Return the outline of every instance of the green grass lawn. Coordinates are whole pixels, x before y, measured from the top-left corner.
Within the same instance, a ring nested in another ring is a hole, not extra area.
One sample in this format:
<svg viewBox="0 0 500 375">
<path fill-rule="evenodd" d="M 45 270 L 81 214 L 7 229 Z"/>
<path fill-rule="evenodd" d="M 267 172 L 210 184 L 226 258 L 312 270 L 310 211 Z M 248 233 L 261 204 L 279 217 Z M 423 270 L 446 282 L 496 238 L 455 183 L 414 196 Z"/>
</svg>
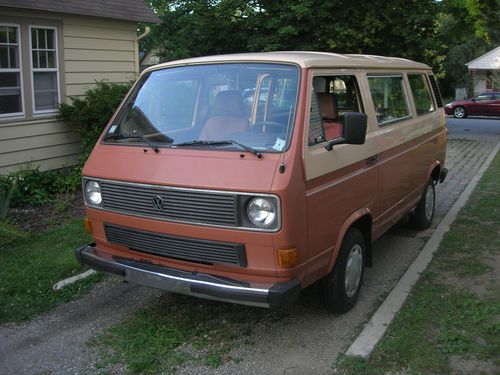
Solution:
<svg viewBox="0 0 500 375">
<path fill-rule="evenodd" d="M 496 373 L 500 364 L 500 288 L 498 280 L 500 257 L 500 155 L 497 156 L 483 177 L 472 196 L 446 235 L 429 267 L 424 273 L 383 339 L 378 345 L 369 361 L 342 357 L 336 365 L 343 374 L 378 374 L 391 373 L 426 374 L 452 374 L 464 369 L 467 373 Z M 472 370 L 466 370 L 470 364 Z"/>
<path fill-rule="evenodd" d="M 35 315 L 46 311 L 63 302 L 69 301 L 77 298 L 89 290 L 94 282 L 103 276 L 97 274 L 57 291 L 53 291 L 52 287 L 54 283 L 68 277 L 82 272 L 83 268 L 78 264 L 73 254 L 73 249 L 81 245 L 91 242 L 91 238 L 84 230 L 82 220 L 78 219 L 67 223 L 63 226 L 21 239 L 0 250 L 0 323 L 13 322 L 18 322 L 29 319 Z"/>
</svg>

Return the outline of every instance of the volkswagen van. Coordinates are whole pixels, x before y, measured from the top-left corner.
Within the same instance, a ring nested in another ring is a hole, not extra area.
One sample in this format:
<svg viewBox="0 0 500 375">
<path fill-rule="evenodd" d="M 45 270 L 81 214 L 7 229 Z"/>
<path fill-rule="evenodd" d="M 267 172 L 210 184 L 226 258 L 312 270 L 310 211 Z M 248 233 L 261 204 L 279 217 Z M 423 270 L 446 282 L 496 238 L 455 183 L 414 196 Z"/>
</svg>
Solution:
<svg viewBox="0 0 500 375">
<path fill-rule="evenodd" d="M 113 116 L 92 152 L 83 170 L 83 184 L 88 228 L 95 242 L 75 250 L 76 256 L 82 265 L 114 275 L 128 281 L 160 289 L 209 299 L 265 307 L 284 307 L 298 300 L 302 288 L 320 282 L 322 300 L 329 311 L 345 312 L 355 304 L 361 289 L 364 268 L 372 264 L 372 242 L 408 213 L 415 228 L 424 229 L 431 225 L 434 214 L 436 184 L 445 178 L 446 127 L 444 110 L 435 77 L 427 65 L 399 58 L 312 52 L 273 52 L 213 56 L 170 62 L 152 67 L 144 71 Z"/>
</svg>

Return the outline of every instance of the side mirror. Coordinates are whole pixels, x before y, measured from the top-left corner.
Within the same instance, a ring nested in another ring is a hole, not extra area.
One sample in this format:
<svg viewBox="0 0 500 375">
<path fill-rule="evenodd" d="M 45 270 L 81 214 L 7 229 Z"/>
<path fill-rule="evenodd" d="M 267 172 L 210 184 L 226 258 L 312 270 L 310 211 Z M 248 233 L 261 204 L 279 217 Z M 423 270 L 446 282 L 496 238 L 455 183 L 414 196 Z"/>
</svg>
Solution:
<svg viewBox="0 0 500 375">
<path fill-rule="evenodd" d="M 351 112 L 347 112 L 345 115 L 345 121 L 343 135 L 344 140 L 345 138 L 345 143 L 350 144 L 364 144 L 365 142 L 367 130 L 367 116 L 365 113 Z"/>
<path fill-rule="evenodd" d="M 339 144 L 351 144 L 360 145 L 365 143 L 366 136 L 367 130 L 367 116 L 365 113 L 353 112 L 346 112 L 345 117 L 342 137 L 333 140 L 329 142 L 325 147 L 328 151 L 332 150 L 334 145 Z"/>
<path fill-rule="evenodd" d="M 476 103 L 474 102 L 476 102 L 476 98 L 472 98 L 472 100 L 471 98 L 472 102 Z"/>
</svg>

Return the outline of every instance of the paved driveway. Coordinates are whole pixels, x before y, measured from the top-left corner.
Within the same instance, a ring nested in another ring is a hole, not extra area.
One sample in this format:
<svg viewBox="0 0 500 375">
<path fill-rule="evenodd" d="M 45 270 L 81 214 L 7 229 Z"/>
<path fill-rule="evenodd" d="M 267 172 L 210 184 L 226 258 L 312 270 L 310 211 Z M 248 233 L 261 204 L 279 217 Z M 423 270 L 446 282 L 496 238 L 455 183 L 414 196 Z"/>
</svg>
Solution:
<svg viewBox="0 0 500 375">
<path fill-rule="evenodd" d="M 256 327 L 251 339 L 255 344 L 244 344 L 244 340 L 233 350 L 232 357 L 243 359 L 238 363 L 229 363 L 217 369 L 187 367 L 178 373 L 204 374 L 326 374 L 332 372 L 331 366 L 337 355 L 351 343 L 359 329 L 412 262 L 433 230 L 417 232 L 409 228 L 405 219 L 374 243 L 374 267 L 367 270 L 359 303 L 348 313 L 337 316 L 329 314 L 322 308 L 313 290 L 306 291 L 297 305 L 291 308 L 287 319 Z M 138 286 L 109 281 L 100 285 L 91 293 L 80 300 L 69 303 L 27 324 L 0 327 L 0 374 L 43 373 L 65 374 L 70 373 L 93 373 L 97 354 L 85 345 L 86 341 L 104 328 L 129 315 L 136 309 L 148 305 L 158 298 L 158 292 Z M 479 168 L 496 143 L 496 137 L 487 137 L 480 140 L 449 140 L 447 167 L 451 170 L 447 180 L 437 188 L 437 215 L 434 225 L 438 223 Z M 112 372 L 122 372 L 121 367 Z"/>
</svg>

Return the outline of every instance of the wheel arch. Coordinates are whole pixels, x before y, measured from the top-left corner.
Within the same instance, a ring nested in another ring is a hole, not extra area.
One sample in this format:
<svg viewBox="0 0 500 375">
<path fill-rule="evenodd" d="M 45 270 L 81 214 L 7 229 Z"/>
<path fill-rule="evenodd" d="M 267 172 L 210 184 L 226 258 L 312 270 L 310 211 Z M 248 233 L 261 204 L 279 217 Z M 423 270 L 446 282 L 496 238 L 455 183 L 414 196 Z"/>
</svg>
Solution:
<svg viewBox="0 0 500 375">
<path fill-rule="evenodd" d="M 365 266 L 370 267 L 372 266 L 372 226 L 373 222 L 371 213 L 368 208 L 364 208 L 355 212 L 349 216 L 340 229 L 334 249 L 334 251 L 329 262 L 328 273 L 332 271 L 338 256 L 342 243 L 347 232 L 352 226 L 360 230 L 364 238 L 366 254 L 365 257 Z"/>
<path fill-rule="evenodd" d="M 427 181 L 430 179 L 437 183 L 440 180 L 441 172 L 442 167 L 440 162 L 436 160 L 437 161 L 434 161 L 429 169 L 428 175 L 427 177 Z"/>
</svg>

